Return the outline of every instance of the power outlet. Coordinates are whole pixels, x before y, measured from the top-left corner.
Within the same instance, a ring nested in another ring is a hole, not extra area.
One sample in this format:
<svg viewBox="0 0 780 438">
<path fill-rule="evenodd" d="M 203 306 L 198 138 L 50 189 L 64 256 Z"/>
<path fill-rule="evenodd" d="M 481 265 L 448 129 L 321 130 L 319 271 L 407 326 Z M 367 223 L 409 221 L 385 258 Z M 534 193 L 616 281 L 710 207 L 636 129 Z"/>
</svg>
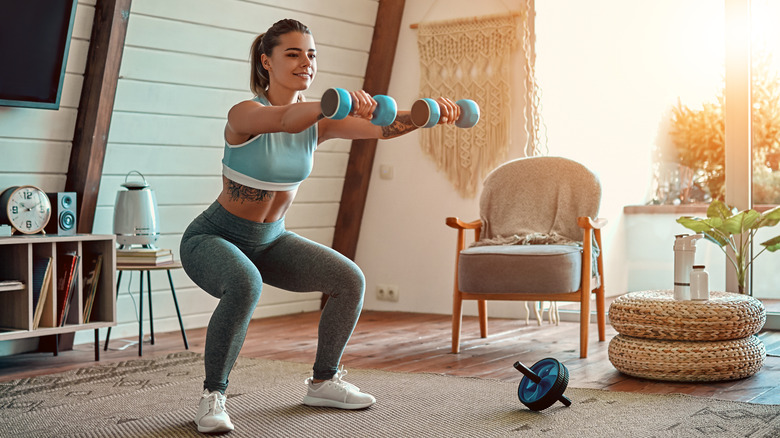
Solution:
<svg viewBox="0 0 780 438">
<path fill-rule="evenodd" d="M 376 296 L 378 300 L 395 302 L 399 301 L 399 289 L 397 285 L 383 284 L 378 284 L 376 288 Z"/>
</svg>

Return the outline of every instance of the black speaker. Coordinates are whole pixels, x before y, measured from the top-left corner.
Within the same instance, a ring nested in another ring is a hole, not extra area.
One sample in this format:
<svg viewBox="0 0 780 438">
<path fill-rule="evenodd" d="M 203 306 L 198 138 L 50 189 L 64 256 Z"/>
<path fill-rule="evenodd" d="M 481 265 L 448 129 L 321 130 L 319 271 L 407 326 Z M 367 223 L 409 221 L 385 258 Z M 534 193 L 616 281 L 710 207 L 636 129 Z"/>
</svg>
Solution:
<svg viewBox="0 0 780 438">
<path fill-rule="evenodd" d="M 52 208 L 52 215 L 48 224 L 45 229 L 47 234 L 72 235 L 76 235 L 76 213 L 77 204 L 75 192 L 57 192 L 55 193 L 46 193 L 49 197 Z"/>
</svg>

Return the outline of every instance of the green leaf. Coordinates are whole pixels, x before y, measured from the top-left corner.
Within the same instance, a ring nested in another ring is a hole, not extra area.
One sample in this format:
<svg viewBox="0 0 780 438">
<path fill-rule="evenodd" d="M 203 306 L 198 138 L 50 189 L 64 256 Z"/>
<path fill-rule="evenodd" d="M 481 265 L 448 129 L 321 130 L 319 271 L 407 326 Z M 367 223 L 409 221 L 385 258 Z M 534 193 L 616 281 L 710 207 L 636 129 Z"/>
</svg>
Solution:
<svg viewBox="0 0 780 438">
<path fill-rule="evenodd" d="M 761 214 L 754 210 L 749 210 L 740 212 L 726 219 L 718 229 L 727 233 L 728 234 L 741 234 L 752 229 L 753 225 L 761 218 Z"/>
<path fill-rule="evenodd" d="M 780 223 L 780 205 L 774 208 L 765 212 L 761 216 L 761 218 L 755 226 L 755 228 L 768 227 L 774 226 Z"/>
<path fill-rule="evenodd" d="M 718 235 L 705 232 L 703 233 L 705 239 L 718 245 L 721 247 L 728 245 L 729 241 Z"/>
<path fill-rule="evenodd" d="M 689 229 L 697 233 L 701 233 L 720 227 L 722 224 L 722 220 L 719 218 L 703 218 L 683 216 L 677 219 L 677 222 Z"/>
<path fill-rule="evenodd" d="M 707 210 L 707 218 L 720 218 L 721 220 L 725 220 L 737 212 L 733 207 L 731 208 L 721 201 L 714 199 L 710 204 Z"/>
<path fill-rule="evenodd" d="M 779 235 L 765 242 L 761 243 L 761 245 L 765 246 L 767 250 L 771 251 L 769 252 L 774 252 L 780 249 L 780 235 Z"/>
</svg>

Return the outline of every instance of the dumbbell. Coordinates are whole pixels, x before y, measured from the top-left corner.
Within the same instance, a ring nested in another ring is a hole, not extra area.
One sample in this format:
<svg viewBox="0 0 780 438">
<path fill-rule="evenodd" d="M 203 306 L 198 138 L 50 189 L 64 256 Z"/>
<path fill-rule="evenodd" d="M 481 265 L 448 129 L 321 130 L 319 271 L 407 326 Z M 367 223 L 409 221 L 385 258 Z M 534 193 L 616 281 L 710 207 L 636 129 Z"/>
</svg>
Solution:
<svg viewBox="0 0 780 438">
<path fill-rule="evenodd" d="M 411 111 L 411 116 L 413 124 L 418 127 L 427 128 L 435 126 L 438 122 L 441 115 L 441 111 L 439 103 L 433 99 L 427 98 L 423 98 L 416 101 L 413 105 Z M 478 105 L 473 100 L 465 99 L 461 99 L 455 102 L 461 109 L 461 114 L 455 125 L 461 128 L 471 128 L 479 121 L 480 115 L 480 110 Z"/>
<path fill-rule="evenodd" d="M 546 358 L 537 362 L 529 369 L 518 361 L 513 366 L 524 375 L 518 387 L 518 399 L 531 410 L 540 411 L 553 405 L 557 400 L 569 407 L 572 401 L 563 395 L 569 380 L 569 373 L 565 365 L 553 358 Z"/>
<path fill-rule="evenodd" d="M 349 115 L 352 109 L 352 101 L 350 93 L 347 90 L 339 88 L 330 88 L 324 92 L 321 102 L 321 109 L 322 113 L 325 117 L 338 120 L 343 119 Z M 377 102 L 377 106 L 373 113 L 372 123 L 379 126 L 388 126 L 394 122 L 397 114 L 397 106 L 396 102 L 392 97 L 384 95 L 376 95 L 372 98 Z"/>
</svg>

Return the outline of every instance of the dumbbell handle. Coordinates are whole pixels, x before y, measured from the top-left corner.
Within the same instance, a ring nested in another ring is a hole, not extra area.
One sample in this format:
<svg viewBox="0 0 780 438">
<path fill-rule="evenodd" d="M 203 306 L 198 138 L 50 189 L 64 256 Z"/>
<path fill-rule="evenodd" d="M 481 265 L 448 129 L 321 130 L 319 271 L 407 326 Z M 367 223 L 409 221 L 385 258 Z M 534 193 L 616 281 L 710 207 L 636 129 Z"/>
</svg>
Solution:
<svg viewBox="0 0 780 438">
<path fill-rule="evenodd" d="M 535 384 L 539 384 L 542 379 L 535 373 L 530 369 L 518 361 L 513 365 L 513 366 Z M 562 404 L 568 407 L 572 404 L 571 400 L 564 395 L 562 393 L 558 399 Z"/>
<path fill-rule="evenodd" d="M 352 109 L 352 98 L 349 92 L 343 89 L 337 88 L 329 88 L 323 95 L 321 102 L 321 110 L 323 115 L 328 118 L 337 119 L 342 119 L 348 116 Z M 377 106 L 373 114 L 373 118 L 371 121 L 374 125 L 385 126 L 392 124 L 396 117 L 397 113 L 397 105 L 394 99 L 388 96 L 382 95 L 376 95 L 372 97 L 377 101 Z"/>
<path fill-rule="evenodd" d="M 411 116 L 413 124 L 418 127 L 427 128 L 431 128 L 437 124 L 441 115 L 441 106 L 436 100 L 428 98 L 423 98 L 417 100 L 413 105 L 411 111 Z M 465 99 L 461 99 L 455 102 L 461 109 L 460 117 L 454 124 L 461 128 L 471 128 L 478 122 L 480 115 L 479 107 L 473 100 Z"/>
</svg>

